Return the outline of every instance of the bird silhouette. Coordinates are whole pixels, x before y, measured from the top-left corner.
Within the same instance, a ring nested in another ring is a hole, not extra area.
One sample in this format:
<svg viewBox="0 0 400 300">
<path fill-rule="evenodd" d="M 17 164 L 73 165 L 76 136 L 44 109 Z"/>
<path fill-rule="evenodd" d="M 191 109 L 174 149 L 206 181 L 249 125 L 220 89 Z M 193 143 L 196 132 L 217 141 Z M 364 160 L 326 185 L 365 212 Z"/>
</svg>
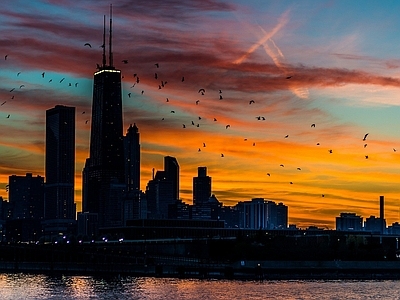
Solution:
<svg viewBox="0 0 400 300">
<path fill-rule="evenodd" d="M 219 91 L 220 95 L 222 92 L 221 88 Z"/>
<path fill-rule="evenodd" d="M 200 89 L 199 89 L 198 93 L 201 93 L 203 96 L 205 92 L 205 90 L 206 89 L 202 88 Z"/>
<path fill-rule="evenodd" d="M 159 68 L 159 63 L 158 63 L 153 64 L 157 67 L 155 68 Z"/>
<path fill-rule="evenodd" d="M 157 78 L 158 80 L 158 74 L 156 72 L 154 76 L 156 80 Z"/>
<path fill-rule="evenodd" d="M 144 90 L 142 90 L 141 92 L 142 96 L 144 94 Z"/>
<path fill-rule="evenodd" d="M 367 132 L 364 136 L 363 141 L 365 141 L 366 140 L 368 135 L 370 134 L 368 133 Z"/>
<path fill-rule="evenodd" d="M 293 182 L 290 182 L 290 184 L 293 184 Z"/>
<path fill-rule="evenodd" d="M 206 143 L 203 142 L 203 147 L 206 147 Z"/>
<path fill-rule="evenodd" d="M 200 125 L 201 124 L 197 124 L 196 127 L 199 127 Z"/>
<path fill-rule="evenodd" d="M 257 120 L 261 120 L 261 116 L 257 116 L 256 118 Z"/>
<path fill-rule="evenodd" d="M 89 120 L 87 120 L 86 119 L 85 124 L 88 124 Z"/>
<path fill-rule="evenodd" d="M 221 157 L 224 157 L 224 155 L 225 154 L 221 153 Z"/>
<path fill-rule="evenodd" d="M 63 78 L 58 82 L 62 83 L 65 79 L 66 78 Z"/>
<path fill-rule="evenodd" d="M 184 124 L 182 124 L 183 128 L 186 128 L 186 125 Z"/>
<path fill-rule="evenodd" d="M 137 75 L 136 79 L 137 77 L 136 82 L 137 83 L 141 82 L 140 81 L 140 79 Z"/>
<path fill-rule="evenodd" d="M 364 148 L 368 147 L 367 146 L 367 144 L 364 144 Z"/>
<path fill-rule="evenodd" d="M 314 123 L 310 125 L 312 126 L 310 127 L 315 127 L 315 123 Z"/>
<path fill-rule="evenodd" d="M 333 153 L 333 150 L 330 149 L 329 151 L 328 149 L 329 153 Z"/>
<path fill-rule="evenodd" d="M 368 159 L 369 158 L 368 155 L 365 155 L 365 158 Z"/>
<path fill-rule="evenodd" d="M 397 151 L 394 147 L 393 150 L 395 153 Z"/>
<path fill-rule="evenodd" d="M 10 118 L 10 114 L 8 114 L 7 118 Z"/>
<path fill-rule="evenodd" d="M 199 115 L 198 119 L 201 120 L 202 119 Z"/>
<path fill-rule="evenodd" d="M 7 55 L 6 54 L 4 58 L 5 58 L 6 61 L 8 57 L 8 53 Z"/>
<path fill-rule="evenodd" d="M 183 76 L 181 80 L 183 83 L 185 79 Z"/>
<path fill-rule="evenodd" d="M 71 82 L 70 84 L 69 82 L 69 86 L 72 86 Z"/>
<path fill-rule="evenodd" d="M 219 98 L 221 101 L 223 99 L 222 95 L 220 95 Z"/>
<path fill-rule="evenodd" d="M 90 46 L 88 47 L 92 48 L 91 44 L 89 43 L 85 43 L 84 46 Z"/>
<path fill-rule="evenodd" d="M 288 135 L 287 135 L 283 138 L 288 138 L 290 136 Z"/>
<path fill-rule="evenodd" d="M 13 88 L 8 92 L 11 92 L 15 90 L 15 88 Z"/>
<path fill-rule="evenodd" d="M 14 99 L 15 96 L 14 95 L 10 98 L 13 99 Z"/>
<path fill-rule="evenodd" d="M 169 98 L 166 98 L 166 102 L 169 102 Z"/>
<path fill-rule="evenodd" d="M 125 64 L 128 64 L 128 60 L 125 59 L 121 61 Z"/>
<path fill-rule="evenodd" d="M 267 176 L 270 176 L 270 173 L 267 173 Z"/>
<path fill-rule="evenodd" d="M 171 113 L 175 113 L 175 111 L 173 110 L 171 110 Z"/>
<path fill-rule="evenodd" d="M 135 72 L 133 75 L 134 79 L 137 75 Z"/>
<path fill-rule="evenodd" d="M 194 125 L 195 125 L 193 120 L 192 122 L 191 120 L 191 124 Z"/>
<path fill-rule="evenodd" d="M 18 72 L 17 75 L 18 76 L 22 73 L 20 72 Z"/>
<path fill-rule="evenodd" d="M 158 89 L 162 89 L 161 84 L 160 86 L 159 84 Z"/>
<path fill-rule="evenodd" d="M 282 164 L 280 164 L 280 167 L 284 167 L 284 165 Z"/>
<path fill-rule="evenodd" d="M 78 83 L 75 83 L 75 87 L 79 86 L 78 85 Z"/>
<path fill-rule="evenodd" d="M 215 119 L 214 117 L 213 121 L 217 121 L 216 117 Z"/>
<path fill-rule="evenodd" d="M 131 97 L 131 93 L 128 93 L 128 97 L 130 98 Z"/>
<path fill-rule="evenodd" d="M 321 144 L 319 143 L 315 144 L 319 146 Z"/>
<path fill-rule="evenodd" d="M 198 105 L 199 101 L 200 100 L 196 100 L 195 104 L 196 102 L 196 105 Z"/>
<path fill-rule="evenodd" d="M 250 100 L 249 103 L 250 106 L 253 102 L 254 103 L 256 102 L 254 100 Z"/>
<path fill-rule="evenodd" d="M 0 106 L 2 106 L 8 101 L 4 101 Z"/>
<path fill-rule="evenodd" d="M 202 151 L 200 150 L 202 149 L 198 148 L 198 152 Z"/>
<path fill-rule="evenodd" d="M 52 82 L 52 78 L 51 80 L 50 78 L 49 83 Z"/>
<path fill-rule="evenodd" d="M 231 126 L 229 125 L 230 124 L 226 125 L 226 129 L 227 129 Z"/>
<path fill-rule="evenodd" d="M 253 145 L 254 146 L 257 144 L 254 142 Z"/>
<path fill-rule="evenodd" d="M 20 85 L 19 89 L 20 88 L 25 87 L 25 85 Z"/>
<path fill-rule="evenodd" d="M 301 170 L 300 166 L 299 168 L 298 166 L 297 170 Z"/>
<path fill-rule="evenodd" d="M 287 76 L 286 79 L 291 79 L 293 77 L 291 76 Z"/>
<path fill-rule="evenodd" d="M 85 111 L 83 111 L 82 114 L 85 114 Z"/>
</svg>

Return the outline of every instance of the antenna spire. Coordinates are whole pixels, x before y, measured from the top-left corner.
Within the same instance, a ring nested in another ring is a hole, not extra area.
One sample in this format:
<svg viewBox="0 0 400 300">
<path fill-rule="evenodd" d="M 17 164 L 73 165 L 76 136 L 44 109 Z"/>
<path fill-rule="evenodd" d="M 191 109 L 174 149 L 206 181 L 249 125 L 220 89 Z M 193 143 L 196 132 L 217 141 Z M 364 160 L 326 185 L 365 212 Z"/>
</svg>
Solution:
<svg viewBox="0 0 400 300">
<path fill-rule="evenodd" d="M 110 21 L 109 38 L 109 66 L 112 67 L 113 65 L 112 47 L 112 4 L 110 4 Z"/>
<path fill-rule="evenodd" d="M 105 20 L 106 16 L 104 14 L 103 21 L 103 43 L 101 47 L 103 48 L 102 61 L 103 69 L 106 65 L 106 61 L 105 46 L 105 33 L 106 35 Z"/>
</svg>

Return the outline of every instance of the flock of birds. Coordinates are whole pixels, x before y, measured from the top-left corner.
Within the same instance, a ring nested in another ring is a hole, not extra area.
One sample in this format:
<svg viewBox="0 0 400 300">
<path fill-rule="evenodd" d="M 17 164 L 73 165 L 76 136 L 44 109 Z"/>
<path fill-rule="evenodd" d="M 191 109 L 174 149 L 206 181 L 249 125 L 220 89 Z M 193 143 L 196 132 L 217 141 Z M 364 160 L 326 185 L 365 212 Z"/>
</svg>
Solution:
<svg viewBox="0 0 400 300">
<path fill-rule="evenodd" d="M 160 76 L 158 71 L 156 70 L 160 68 L 160 63 L 155 63 L 154 66 L 155 67 L 154 78 L 157 82 L 158 90 L 165 88 L 168 83 L 166 80 L 160 80 Z M 200 127 L 201 116 L 198 116 L 198 122 L 191 120 L 189 124 L 182 124 L 182 129 L 188 128 L 188 126 Z M 133 79 L 134 83 L 129 88 L 133 88 L 140 84 L 140 78 L 137 73 L 133 73 Z M 215 100 L 224 100 L 223 93 L 219 88 L 218 95 Z M 197 93 L 201 96 L 206 95 L 206 88 L 200 88 Z M 18 89 L 16 88 L 12 88 L 9 92 L 11 93 L 10 100 L 14 100 L 15 96 L 14 92 Z M 264 121 L 266 120 L 265 116 L 259 116 L 254 117 L 259 121 Z M 207 146 L 204 141 L 201 148 L 200 146 L 197 151 L 200 152 Z M 256 101 L 252 99 L 248 101 L 248 105 L 256 105 Z M 195 106 L 202 105 L 200 99 L 197 99 L 194 103 Z M 73 84 L 69 82 L 68 86 L 78 87 L 78 82 Z M 123 59 L 121 62 L 125 65 L 129 63 L 128 59 Z M 362 139 L 365 142 L 366 142 L 369 133 L 366 133 Z M 92 48 L 91 43 L 85 43 L 84 46 L 87 47 Z M 231 126 L 230 124 L 226 124 L 224 129 L 228 130 Z M 46 73 L 42 71 L 41 76 L 43 79 L 46 77 Z M 132 91 L 127 93 L 128 98 L 132 98 Z M 181 83 L 185 82 L 185 78 L 183 75 L 181 78 Z M 143 95 L 146 91 L 142 90 L 137 94 Z M 23 89 L 26 85 L 20 84 L 19 89 Z M 7 100 L 1 103 L 0 106 L 4 106 L 7 102 Z M 170 114 L 174 114 L 177 112 L 173 109 L 174 110 L 170 110 Z M 212 117 L 213 122 L 218 122 L 216 117 Z M 329 154 L 333 154 L 333 149 L 329 149 L 328 152 Z M 287 76 L 285 80 L 290 80 L 293 76 Z M 171 103 L 170 99 L 166 97 L 166 103 Z M 310 125 L 311 128 L 315 128 L 316 124 L 314 123 Z M 3 57 L 6 61 L 9 56 L 8 54 Z M 62 83 L 66 78 L 62 78 L 58 83 Z M 220 157 L 224 158 L 225 154 L 221 152 Z M 88 124 L 89 120 L 90 119 L 86 119 L 84 124 Z M 288 134 L 284 136 L 284 139 L 288 139 L 289 135 Z M 16 77 L 20 76 L 21 72 L 17 72 Z M 252 146 L 256 146 L 256 142 L 252 142 Z M 365 159 L 369 159 L 369 155 L 365 155 Z M 270 177 L 272 173 L 266 173 L 267 176 Z M 298 172 L 299 171 L 303 170 L 299 167 L 297 167 Z M 54 80 L 50 79 L 47 81 L 50 83 Z M 10 118 L 10 114 L 8 113 L 6 118 Z M 367 147 L 367 143 L 363 143 L 365 148 Z M 285 167 L 284 164 L 280 164 L 280 167 Z M 292 180 L 288 184 L 294 184 Z M 323 193 L 321 197 L 326 197 Z M 97 68 L 101 68 L 100 67 L 97 63 Z M 396 152 L 395 147 L 392 151 Z M 85 111 L 80 114 L 84 115 Z M 315 145 L 319 146 L 320 142 Z M 243 141 L 247 141 L 246 137 Z M 165 117 L 161 119 L 164 121 Z"/>
</svg>

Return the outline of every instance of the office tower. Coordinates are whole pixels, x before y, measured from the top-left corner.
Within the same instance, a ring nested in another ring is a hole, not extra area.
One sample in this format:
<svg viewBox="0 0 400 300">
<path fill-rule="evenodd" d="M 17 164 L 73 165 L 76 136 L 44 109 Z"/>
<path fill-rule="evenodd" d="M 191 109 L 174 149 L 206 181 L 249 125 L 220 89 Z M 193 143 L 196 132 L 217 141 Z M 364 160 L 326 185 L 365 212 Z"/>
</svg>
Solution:
<svg viewBox="0 0 400 300">
<path fill-rule="evenodd" d="M 384 196 L 380 196 L 380 216 L 381 226 L 380 233 L 383 234 L 385 233 L 386 225 L 385 226 L 384 213 Z"/>
<path fill-rule="evenodd" d="M 211 195 L 211 177 L 207 176 L 207 168 L 205 167 L 198 167 L 198 175 L 197 177 L 193 177 L 193 205 L 199 205 L 208 202 Z"/>
<path fill-rule="evenodd" d="M 46 111 L 46 142 L 45 175 L 46 180 L 45 189 L 45 219 L 66 219 L 75 220 L 74 186 L 75 170 L 75 107 L 69 107 L 60 105 L 56 105 L 55 107 Z"/>
<path fill-rule="evenodd" d="M 27 173 L 26 176 L 19 176 L 15 175 L 9 176 L 9 202 L 11 207 L 12 215 L 11 219 L 27 219 L 42 220 L 44 216 L 44 178 L 38 175 L 37 177 L 33 177 L 31 173 Z"/>
<path fill-rule="evenodd" d="M 179 198 L 179 165 L 175 157 L 168 156 L 164 157 L 164 164 L 165 178 L 170 181 L 172 182 L 172 197 L 176 200 L 180 199 Z"/>
<path fill-rule="evenodd" d="M 125 167 L 125 176 L 127 187 L 128 192 L 136 191 L 136 192 L 140 191 L 140 148 L 138 128 L 135 123 L 132 127 L 132 125 L 128 128 L 126 136 L 124 138 Z"/>
<path fill-rule="evenodd" d="M 360 231 L 362 230 L 362 226 L 363 218 L 355 213 L 340 213 L 340 217 L 336 217 L 336 230 L 339 231 Z"/>
<path fill-rule="evenodd" d="M 166 156 L 164 159 L 164 170 L 156 172 L 155 177 L 153 171 L 153 178 L 148 183 L 146 190 L 146 196 L 148 212 L 148 218 L 153 219 L 163 219 L 168 218 L 168 209 L 170 204 L 175 204 L 179 196 L 179 165 L 175 157 Z"/>
<path fill-rule="evenodd" d="M 83 173 L 83 212 L 98 213 L 100 227 L 109 226 L 118 226 L 122 225 L 122 203 L 125 187 L 125 180 L 123 138 L 122 104 L 121 89 L 121 71 L 117 69 L 113 66 L 112 48 L 112 19 L 110 16 L 109 53 L 109 65 L 106 64 L 105 47 L 105 25 L 103 36 L 103 60 L 102 64 L 94 74 L 94 78 L 90 146 L 90 156 L 86 161 Z"/>
</svg>

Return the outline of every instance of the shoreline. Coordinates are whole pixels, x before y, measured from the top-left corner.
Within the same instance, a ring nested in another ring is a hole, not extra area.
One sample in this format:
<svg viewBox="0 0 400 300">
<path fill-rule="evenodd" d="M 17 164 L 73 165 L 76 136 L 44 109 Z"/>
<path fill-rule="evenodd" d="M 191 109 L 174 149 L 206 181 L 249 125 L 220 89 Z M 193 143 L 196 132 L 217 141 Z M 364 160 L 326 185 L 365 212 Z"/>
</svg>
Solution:
<svg viewBox="0 0 400 300">
<path fill-rule="evenodd" d="M 396 261 L 261 261 L 246 261 L 243 267 L 240 262 L 229 264 L 156 264 L 152 265 L 136 264 L 105 264 L 50 262 L 8 262 L 0 261 L 0 273 L 28 273 L 58 275 L 92 275 L 108 277 L 115 276 L 154 277 L 177 278 L 242 280 L 336 280 L 344 279 L 365 280 L 395 280 L 400 279 L 400 262 Z"/>
</svg>

